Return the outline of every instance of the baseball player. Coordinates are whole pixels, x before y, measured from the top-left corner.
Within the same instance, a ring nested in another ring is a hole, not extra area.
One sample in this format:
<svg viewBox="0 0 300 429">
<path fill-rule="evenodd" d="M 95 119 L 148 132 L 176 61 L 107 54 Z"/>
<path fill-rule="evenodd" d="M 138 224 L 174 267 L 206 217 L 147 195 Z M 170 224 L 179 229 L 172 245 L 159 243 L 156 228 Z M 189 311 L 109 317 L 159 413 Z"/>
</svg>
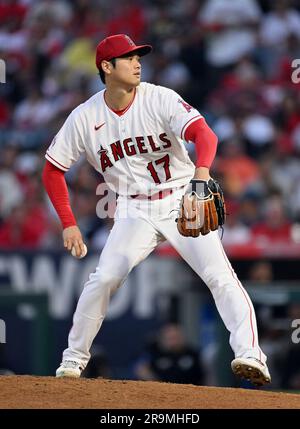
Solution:
<svg viewBox="0 0 300 429">
<path fill-rule="evenodd" d="M 108 37 L 98 44 L 96 54 L 96 64 L 106 89 L 99 92 L 73 110 L 47 150 L 43 178 L 44 185 L 62 223 L 64 246 L 79 257 L 85 253 L 85 246 L 70 205 L 64 174 L 84 152 L 88 161 L 104 178 L 107 185 L 118 194 L 114 224 L 100 257 L 99 264 L 86 283 L 78 302 L 68 340 L 68 348 L 64 351 L 62 362 L 56 373 L 56 377 L 79 377 L 89 361 L 91 345 L 101 326 L 107 311 L 111 295 L 121 286 L 132 269 L 152 252 L 160 242 L 167 239 L 210 289 L 221 317 L 230 333 L 230 341 L 235 357 L 231 364 L 234 373 L 258 385 L 269 383 L 271 379 L 266 363 L 266 357 L 259 346 L 255 314 L 250 298 L 238 279 L 225 254 L 217 230 L 225 221 L 224 201 L 221 188 L 210 175 L 209 170 L 216 154 L 217 138 L 201 114 L 172 90 L 141 81 L 141 67 L 140 58 L 153 50 L 150 45 L 136 45 L 127 35 L 119 34 Z M 194 143 L 197 157 L 195 165 L 191 162 L 183 141 Z"/>
</svg>

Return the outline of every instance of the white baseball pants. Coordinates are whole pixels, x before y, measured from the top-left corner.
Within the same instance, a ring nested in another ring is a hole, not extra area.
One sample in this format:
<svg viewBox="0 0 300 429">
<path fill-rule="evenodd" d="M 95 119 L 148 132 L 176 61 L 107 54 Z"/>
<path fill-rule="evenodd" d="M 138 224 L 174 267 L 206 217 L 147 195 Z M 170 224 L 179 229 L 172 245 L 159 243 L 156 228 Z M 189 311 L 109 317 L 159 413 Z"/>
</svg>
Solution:
<svg viewBox="0 0 300 429">
<path fill-rule="evenodd" d="M 63 360 L 79 361 L 84 369 L 90 358 L 90 350 L 92 343 L 100 328 L 108 308 L 110 297 L 122 284 L 132 269 L 149 255 L 162 240 L 167 239 L 183 258 L 207 285 L 212 294 L 221 317 L 226 327 L 230 332 L 230 344 L 236 357 L 255 357 L 265 363 L 266 358 L 259 346 L 255 313 L 250 298 L 238 279 L 225 254 L 217 231 L 196 238 L 180 236 L 175 222 L 176 212 L 171 210 L 177 209 L 183 192 L 182 188 L 161 200 L 149 201 L 119 197 L 114 226 L 111 231 L 100 257 L 99 263 L 94 273 L 90 274 L 89 279 L 85 284 L 78 302 L 68 340 L 68 347 L 63 354 Z"/>
</svg>

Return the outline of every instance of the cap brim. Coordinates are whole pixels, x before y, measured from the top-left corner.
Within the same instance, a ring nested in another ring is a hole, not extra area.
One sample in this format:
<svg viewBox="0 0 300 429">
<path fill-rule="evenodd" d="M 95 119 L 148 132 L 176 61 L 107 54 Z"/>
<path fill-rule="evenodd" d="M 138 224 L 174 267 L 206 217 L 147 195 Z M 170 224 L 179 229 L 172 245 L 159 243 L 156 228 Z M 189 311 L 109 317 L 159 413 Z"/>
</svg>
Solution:
<svg viewBox="0 0 300 429">
<path fill-rule="evenodd" d="M 142 45 L 134 47 L 132 50 L 129 50 L 121 55 L 119 56 L 121 57 L 129 55 L 127 54 L 131 54 L 135 53 L 142 57 L 143 56 L 144 56 L 152 51 L 152 46 L 150 45 Z"/>
</svg>

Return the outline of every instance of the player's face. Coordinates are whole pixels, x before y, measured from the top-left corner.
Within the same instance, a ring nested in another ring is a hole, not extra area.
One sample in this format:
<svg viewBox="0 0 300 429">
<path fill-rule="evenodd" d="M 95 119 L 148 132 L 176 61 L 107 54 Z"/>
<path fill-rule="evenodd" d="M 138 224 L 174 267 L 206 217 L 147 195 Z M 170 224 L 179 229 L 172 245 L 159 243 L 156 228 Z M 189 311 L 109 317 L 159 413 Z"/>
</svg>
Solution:
<svg viewBox="0 0 300 429">
<path fill-rule="evenodd" d="M 141 74 L 141 69 L 140 58 L 137 54 L 122 58 L 116 58 L 116 65 L 111 74 L 112 79 L 117 83 L 123 84 L 134 87 L 138 86 L 140 84 Z"/>
</svg>

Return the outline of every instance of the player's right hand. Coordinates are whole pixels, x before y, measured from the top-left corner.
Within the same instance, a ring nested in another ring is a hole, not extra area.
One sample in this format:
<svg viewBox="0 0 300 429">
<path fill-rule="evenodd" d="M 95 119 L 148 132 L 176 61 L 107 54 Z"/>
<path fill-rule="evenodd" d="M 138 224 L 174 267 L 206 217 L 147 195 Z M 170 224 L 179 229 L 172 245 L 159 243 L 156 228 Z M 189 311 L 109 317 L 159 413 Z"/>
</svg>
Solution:
<svg viewBox="0 0 300 429">
<path fill-rule="evenodd" d="M 67 250 L 71 251 L 72 247 L 74 246 L 76 253 L 77 257 L 78 257 L 84 253 L 84 245 L 82 237 L 80 230 L 77 225 L 76 225 L 65 228 L 63 231 L 63 237 L 64 247 L 68 249 Z"/>
</svg>

